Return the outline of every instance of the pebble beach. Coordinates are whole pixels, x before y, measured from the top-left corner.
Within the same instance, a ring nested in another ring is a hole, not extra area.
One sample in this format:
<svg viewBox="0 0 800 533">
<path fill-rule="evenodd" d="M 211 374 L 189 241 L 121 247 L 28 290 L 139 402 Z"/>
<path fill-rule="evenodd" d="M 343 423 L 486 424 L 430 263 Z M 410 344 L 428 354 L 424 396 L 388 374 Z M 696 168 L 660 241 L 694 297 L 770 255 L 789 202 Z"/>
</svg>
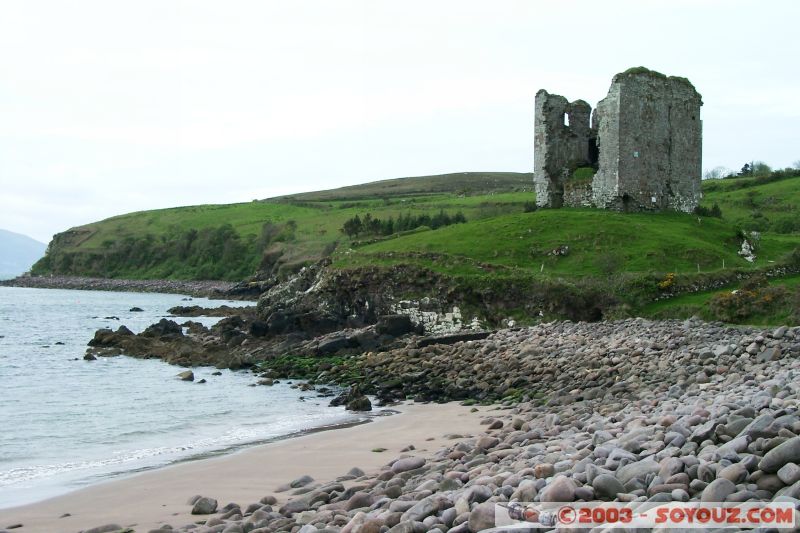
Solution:
<svg viewBox="0 0 800 533">
<path fill-rule="evenodd" d="M 398 374 L 413 363 L 426 369 L 415 387 L 428 387 L 450 371 L 459 374 L 456 383 L 468 389 L 518 386 L 526 380 L 538 393 L 485 406 L 450 404 L 411 405 L 406 412 L 362 426 L 321 433 L 260 448 L 242 469 L 212 470 L 212 459 L 119 481 L 120 491 L 108 491 L 108 498 L 128 496 L 127 507 L 120 502 L 102 504 L 89 492 L 73 496 L 91 499 L 79 514 L 50 502 L 4 513 L 3 526 L 22 524 L 22 531 L 64 530 L 97 533 L 131 528 L 136 531 L 257 532 L 475 532 L 494 527 L 494 504 L 510 502 L 616 501 L 621 502 L 724 502 L 785 501 L 800 507 L 800 359 L 800 328 L 737 328 L 695 320 L 677 321 L 630 320 L 595 324 L 558 322 L 523 329 L 499 331 L 482 340 L 430 347 L 431 353 L 407 350 L 381 366 L 382 372 Z M 189 482 L 177 483 L 179 468 L 198 469 Z M 297 456 L 308 441 L 316 442 L 311 458 Z M 51 517 L 38 529 L 36 517 Z M 227 459 L 244 462 L 245 453 Z"/>
</svg>

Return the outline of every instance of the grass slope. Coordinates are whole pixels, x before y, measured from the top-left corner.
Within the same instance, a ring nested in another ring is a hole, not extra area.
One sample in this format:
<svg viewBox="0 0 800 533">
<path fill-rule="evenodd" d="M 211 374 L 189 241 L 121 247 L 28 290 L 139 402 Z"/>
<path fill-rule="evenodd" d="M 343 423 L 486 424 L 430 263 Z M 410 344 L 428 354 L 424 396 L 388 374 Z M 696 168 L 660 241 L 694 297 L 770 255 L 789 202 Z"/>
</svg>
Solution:
<svg viewBox="0 0 800 533">
<path fill-rule="evenodd" d="M 724 220 L 744 229 L 788 234 L 800 232 L 800 218 L 798 214 L 800 206 L 800 176 L 765 183 L 758 178 L 742 178 L 708 181 L 704 182 L 704 194 L 703 205 L 710 207 L 715 203 L 720 206 Z"/>
<path fill-rule="evenodd" d="M 722 220 L 677 213 L 643 214 L 624 214 L 591 209 L 565 209 L 507 215 L 401 237 L 361 247 L 340 256 L 337 262 L 342 267 L 375 263 L 394 264 L 407 262 L 428 261 L 434 256 L 442 256 L 438 268 L 446 270 L 462 270 L 472 263 L 463 260 L 551 275 L 574 277 L 602 276 L 617 272 L 696 272 L 721 270 L 724 262 L 726 268 L 751 269 L 781 258 L 795 247 L 800 240 L 794 237 L 765 235 L 761 240 L 760 259 L 753 265 L 736 254 L 741 242 L 734 227 Z"/>
<path fill-rule="evenodd" d="M 77 228 L 56 237 L 51 256 L 37 265 L 36 271 L 114 277 L 196 279 L 202 278 L 243 279 L 259 269 L 281 275 L 332 253 L 336 268 L 378 265 L 411 265 L 477 280 L 506 276 L 510 279 L 595 281 L 596 285 L 613 285 L 620 276 L 647 276 L 649 290 L 670 271 L 684 277 L 701 275 L 723 276 L 734 271 L 767 269 L 800 245 L 800 233 L 792 224 L 797 223 L 797 202 L 800 197 L 800 177 L 764 183 L 756 178 L 704 181 L 704 206 L 720 205 L 723 218 L 700 217 L 681 213 L 627 214 L 590 209 L 567 209 L 524 212 L 534 199 L 530 174 L 498 173 L 461 173 L 446 175 L 399 179 L 238 204 L 193 206 L 127 214 Z M 451 214 L 461 210 L 469 222 L 432 230 L 424 228 L 386 238 L 363 235 L 351 240 L 340 232 L 345 221 L 359 214 L 385 219 L 402 215 L 433 215 L 443 210 Z M 710 294 L 692 294 L 660 302 L 641 310 L 651 316 L 680 316 L 705 312 Z M 748 263 L 738 255 L 742 231 L 762 230 L 755 264 Z M 779 313 L 763 320 L 777 320 Z"/>
</svg>

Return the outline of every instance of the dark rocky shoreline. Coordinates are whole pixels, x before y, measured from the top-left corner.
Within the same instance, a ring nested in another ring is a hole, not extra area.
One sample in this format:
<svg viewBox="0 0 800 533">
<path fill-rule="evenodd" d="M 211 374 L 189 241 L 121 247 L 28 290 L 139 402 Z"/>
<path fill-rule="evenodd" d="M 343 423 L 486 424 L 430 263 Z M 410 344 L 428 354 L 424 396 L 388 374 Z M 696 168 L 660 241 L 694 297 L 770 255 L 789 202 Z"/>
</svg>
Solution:
<svg viewBox="0 0 800 533">
<path fill-rule="evenodd" d="M 254 300 L 259 296 L 247 291 L 236 290 L 242 287 L 242 283 L 209 280 L 205 281 L 177 280 L 136 280 L 82 277 L 67 276 L 23 276 L 8 280 L 0 280 L 0 286 L 15 287 L 81 290 L 89 290 L 183 294 L 191 296 L 224 299 L 231 299 Z"/>
</svg>

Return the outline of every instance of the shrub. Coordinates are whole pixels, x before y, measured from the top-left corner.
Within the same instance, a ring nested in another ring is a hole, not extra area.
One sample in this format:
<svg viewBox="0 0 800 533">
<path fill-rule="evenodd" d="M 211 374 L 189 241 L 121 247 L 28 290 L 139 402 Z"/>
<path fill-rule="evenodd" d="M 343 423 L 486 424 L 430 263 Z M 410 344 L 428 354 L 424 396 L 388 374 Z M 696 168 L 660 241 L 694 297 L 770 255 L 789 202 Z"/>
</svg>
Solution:
<svg viewBox="0 0 800 533">
<path fill-rule="evenodd" d="M 675 273 L 671 272 L 667 273 L 663 280 L 658 283 L 658 288 L 661 290 L 666 290 L 673 286 L 675 282 Z"/>
<path fill-rule="evenodd" d="M 766 277 L 760 274 L 752 277 L 743 283 L 740 289 L 732 292 L 721 293 L 714 296 L 709 300 L 709 311 L 714 319 L 734 323 L 741 323 L 756 316 L 766 314 L 785 305 L 788 299 L 788 290 L 783 286 L 768 286 Z"/>
<path fill-rule="evenodd" d="M 703 206 L 697 206 L 693 213 L 699 216 L 721 218 L 722 216 L 721 209 L 717 203 L 713 203 L 715 204 L 710 208 Z"/>
<path fill-rule="evenodd" d="M 346 221 L 340 231 L 351 238 L 363 235 L 372 235 L 387 236 L 423 227 L 434 229 L 454 224 L 465 223 L 467 218 L 460 210 L 453 215 L 441 210 L 432 216 L 427 214 L 418 215 L 402 214 L 396 219 L 392 217 L 385 219 L 374 218 L 369 212 L 362 217 L 357 215 Z"/>
</svg>

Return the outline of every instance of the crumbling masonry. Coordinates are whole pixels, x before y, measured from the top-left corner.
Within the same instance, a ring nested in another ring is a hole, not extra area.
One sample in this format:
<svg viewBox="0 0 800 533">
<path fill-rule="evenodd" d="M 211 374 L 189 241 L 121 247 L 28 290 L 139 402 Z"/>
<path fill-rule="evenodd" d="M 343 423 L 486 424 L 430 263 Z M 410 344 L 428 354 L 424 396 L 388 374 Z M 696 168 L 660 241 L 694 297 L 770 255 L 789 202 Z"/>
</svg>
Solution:
<svg viewBox="0 0 800 533">
<path fill-rule="evenodd" d="M 687 212 L 693 211 L 701 199 L 702 125 L 700 118 L 701 96 L 687 79 L 668 76 L 640 67 L 615 75 L 607 96 L 599 102 L 593 114 L 589 104 L 582 100 L 569 103 L 565 97 L 539 90 L 535 103 L 535 160 L 534 181 L 538 207 L 595 207 L 625 211 L 638 211 L 672 209 Z"/>
</svg>

